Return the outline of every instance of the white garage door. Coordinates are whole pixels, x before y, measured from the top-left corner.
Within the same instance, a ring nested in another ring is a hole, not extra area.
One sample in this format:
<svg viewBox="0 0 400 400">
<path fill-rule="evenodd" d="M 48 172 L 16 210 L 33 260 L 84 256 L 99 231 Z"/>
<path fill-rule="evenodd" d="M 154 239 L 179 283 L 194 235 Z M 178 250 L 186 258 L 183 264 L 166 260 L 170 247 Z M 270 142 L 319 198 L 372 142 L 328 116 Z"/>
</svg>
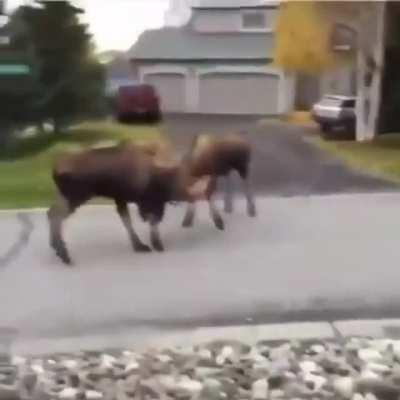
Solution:
<svg viewBox="0 0 400 400">
<path fill-rule="evenodd" d="M 200 97 L 199 104 L 200 112 L 207 113 L 236 114 L 278 114 L 279 76 L 267 74 L 231 73 L 214 73 L 205 75 L 200 78 Z"/>
<path fill-rule="evenodd" d="M 156 88 L 161 100 L 161 108 L 163 112 L 185 112 L 185 76 L 177 73 L 164 73 L 162 74 L 147 74 L 144 78 L 145 83 L 153 85 Z"/>
</svg>

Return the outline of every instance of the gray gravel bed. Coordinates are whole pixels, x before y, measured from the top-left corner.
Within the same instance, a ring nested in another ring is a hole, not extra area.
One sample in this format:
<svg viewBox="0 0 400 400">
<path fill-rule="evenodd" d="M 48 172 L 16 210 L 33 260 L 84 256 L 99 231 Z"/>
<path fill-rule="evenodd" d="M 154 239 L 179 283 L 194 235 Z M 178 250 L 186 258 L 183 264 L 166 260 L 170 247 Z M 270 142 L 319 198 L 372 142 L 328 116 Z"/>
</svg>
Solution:
<svg viewBox="0 0 400 400">
<path fill-rule="evenodd" d="M 0 400 L 102 399 L 107 400 L 220 400 L 307 399 L 398 400 L 400 393 L 400 341 L 385 339 L 350 338 L 341 343 L 320 341 L 275 343 L 260 342 L 253 346 L 237 341 L 224 340 L 216 341 L 199 346 L 150 350 L 143 352 L 132 350 L 109 352 L 81 352 L 73 354 L 55 354 L 40 358 L 14 357 L 0 365 Z"/>
</svg>

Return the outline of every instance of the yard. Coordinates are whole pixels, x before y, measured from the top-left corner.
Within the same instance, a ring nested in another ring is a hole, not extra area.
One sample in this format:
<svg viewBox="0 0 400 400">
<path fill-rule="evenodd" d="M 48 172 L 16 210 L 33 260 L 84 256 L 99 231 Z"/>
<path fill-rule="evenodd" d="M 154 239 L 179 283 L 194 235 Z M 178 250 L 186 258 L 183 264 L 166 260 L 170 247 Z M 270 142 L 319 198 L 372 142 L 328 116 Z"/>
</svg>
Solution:
<svg viewBox="0 0 400 400">
<path fill-rule="evenodd" d="M 378 137 L 373 143 L 362 143 L 346 141 L 326 141 L 318 137 L 313 139 L 313 142 L 322 149 L 327 151 L 338 158 L 344 161 L 353 168 L 377 175 L 400 184 L 400 134 L 391 134 Z"/>
<path fill-rule="evenodd" d="M 104 143 L 112 143 L 127 139 L 136 141 L 153 140 L 161 136 L 161 128 L 156 126 L 127 126 L 109 122 L 95 122 L 83 123 L 72 128 L 64 134 L 43 134 L 17 140 L 12 149 L 1 155 L 0 162 L 0 208 L 6 209 L 17 208 L 42 207 L 48 206 L 54 197 L 55 189 L 51 177 L 51 168 L 54 159 L 61 151 L 77 149 Z"/>
</svg>

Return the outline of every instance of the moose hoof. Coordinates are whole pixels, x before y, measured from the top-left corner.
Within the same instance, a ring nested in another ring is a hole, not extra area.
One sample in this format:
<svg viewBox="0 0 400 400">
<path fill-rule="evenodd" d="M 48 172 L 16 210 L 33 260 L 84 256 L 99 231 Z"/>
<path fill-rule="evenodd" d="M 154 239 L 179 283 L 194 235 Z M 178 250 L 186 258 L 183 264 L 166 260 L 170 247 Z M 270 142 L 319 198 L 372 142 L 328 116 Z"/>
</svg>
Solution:
<svg viewBox="0 0 400 400">
<path fill-rule="evenodd" d="M 64 242 L 60 239 L 54 238 L 56 237 L 51 237 L 50 242 L 51 247 L 53 248 L 56 254 L 61 260 L 64 264 L 68 265 L 72 265 L 73 264 L 71 258 L 69 254 L 66 246 Z"/>
<path fill-rule="evenodd" d="M 254 205 L 250 205 L 252 206 L 249 206 L 247 212 L 248 212 L 248 216 L 251 217 L 256 217 L 256 207 Z"/>
<path fill-rule="evenodd" d="M 191 218 L 185 218 L 182 224 L 182 227 L 186 228 L 190 228 L 193 227 L 194 223 L 193 219 Z"/>
<path fill-rule="evenodd" d="M 213 217 L 214 223 L 217 229 L 223 231 L 225 229 L 225 225 L 223 220 L 222 217 L 215 217 L 214 218 Z"/>
<path fill-rule="evenodd" d="M 165 249 L 163 245 L 160 241 L 157 241 L 153 243 L 154 250 L 156 250 L 158 252 L 164 252 L 165 250 Z"/>
<path fill-rule="evenodd" d="M 65 265 L 72 266 L 72 261 L 68 252 L 66 249 L 66 248 L 61 247 L 57 247 L 55 250 L 57 255 Z"/>
<path fill-rule="evenodd" d="M 152 252 L 152 250 L 150 246 L 146 245 L 141 243 L 141 244 L 136 245 L 134 246 L 134 250 L 139 253 L 148 253 Z"/>
</svg>

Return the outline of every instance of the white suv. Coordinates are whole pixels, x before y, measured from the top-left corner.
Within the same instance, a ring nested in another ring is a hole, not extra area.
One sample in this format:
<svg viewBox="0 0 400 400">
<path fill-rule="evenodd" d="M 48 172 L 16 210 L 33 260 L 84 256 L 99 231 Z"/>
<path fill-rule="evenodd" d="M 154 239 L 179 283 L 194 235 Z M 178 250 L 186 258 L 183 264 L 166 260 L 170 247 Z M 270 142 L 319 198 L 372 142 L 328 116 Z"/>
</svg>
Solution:
<svg viewBox="0 0 400 400">
<path fill-rule="evenodd" d="M 327 132 L 331 130 L 331 128 L 338 127 L 342 127 L 354 131 L 356 120 L 355 108 L 356 102 L 356 97 L 333 95 L 325 95 L 321 100 L 312 107 L 311 116 L 320 126 L 323 132 Z"/>
</svg>

